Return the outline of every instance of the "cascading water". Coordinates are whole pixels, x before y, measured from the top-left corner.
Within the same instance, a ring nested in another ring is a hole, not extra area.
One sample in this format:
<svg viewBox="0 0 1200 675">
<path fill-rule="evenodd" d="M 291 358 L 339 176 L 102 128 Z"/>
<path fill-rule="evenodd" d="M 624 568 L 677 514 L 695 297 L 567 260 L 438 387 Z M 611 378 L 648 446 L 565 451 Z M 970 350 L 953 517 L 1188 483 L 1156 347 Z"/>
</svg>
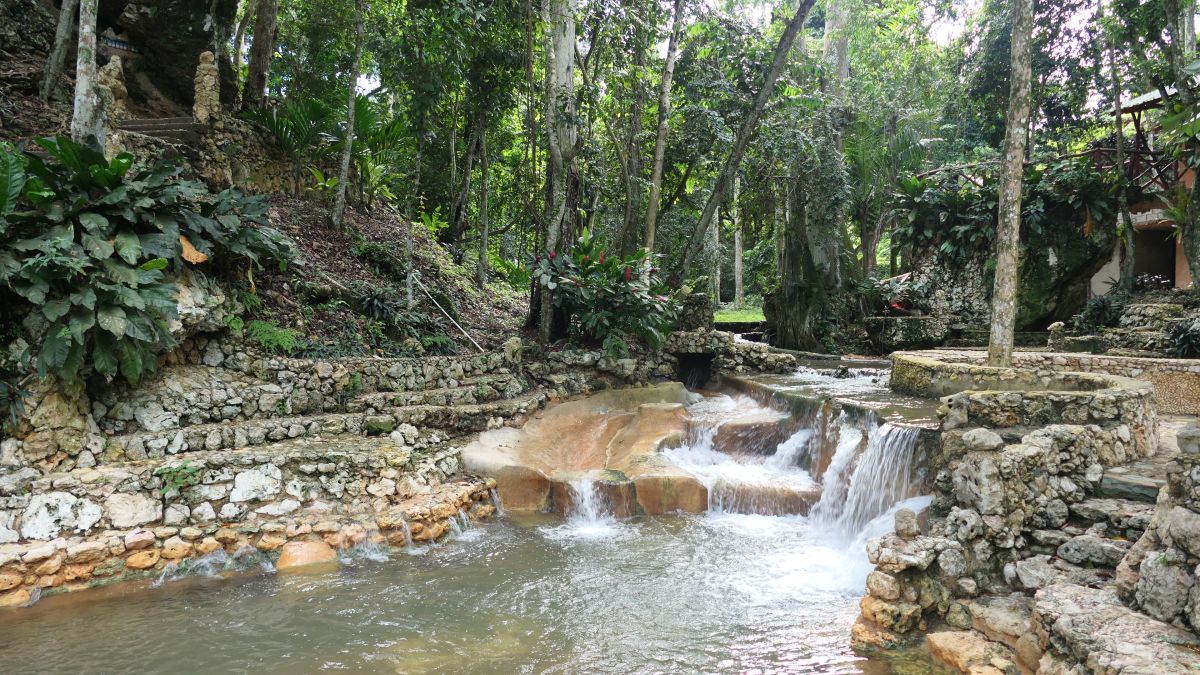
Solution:
<svg viewBox="0 0 1200 675">
<path fill-rule="evenodd" d="M 622 535 L 630 531 L 628 524 L 618 521 L 612 513 L 592 478 L 585 475 L 571 480 L 568 485 L 571 493 L 571 508 L 564 523 L 557 527 L 543 528 L 543 532 L 555 538 L 584 539 L 602 539 Z"/>
<path fill-rule="evenodd" d="M 814 521 L 848 536 L 855 536 L 871 521 L 887 511 L 896 503 L 914 496 L 914 461 L 920 430 L 887 423 L 880 425 L 873 420 L 869 421 L 866 433 L 866 447 L 860 451 L 863 433 L 853 429 L 843 420 L 841 426 L 843 430 L 833 458 L 822 480 L 823 490 L 821 498 L 810 514 Z"/>
</svg>

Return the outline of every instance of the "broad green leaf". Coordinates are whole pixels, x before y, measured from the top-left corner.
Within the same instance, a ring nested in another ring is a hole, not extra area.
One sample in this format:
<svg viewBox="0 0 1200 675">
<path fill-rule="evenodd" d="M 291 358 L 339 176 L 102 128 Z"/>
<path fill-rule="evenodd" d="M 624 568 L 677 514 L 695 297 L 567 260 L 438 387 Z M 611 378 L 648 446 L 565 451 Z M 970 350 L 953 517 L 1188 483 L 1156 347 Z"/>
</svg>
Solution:
<svg viewBox="0 0 1200 675">
<path fill-rule="evenodd" d="M 88 212 L 78 214 L 78 219 L 87 232 L 106 238 L 109 233 L 109 222 L 107 218 L 100 214 Z"/>
<path fill-rule="evenodd" d="M 116 336 L 121 337 L 125 335 L 127 325 L 127 321 L 125 312 L 122 308 L 111 305 L 104 305 L 97 311 L 96 318 L 97 322 L 101 328 Z"/>
<path fill-rule="evenodd" d="M 96 295 L 94 289 L 90 288 L 85 288 L 70 295 L 69 298 L 72 304 L 85 307 L 90 310 L 95 308 L 96 300 Z"/>
<path fill-rule="evenodd" d="M 60 318 L 68 312 L 70 308 L 70 304 L 68 300 L 60 299 L 49 301 L 42 305 L 41 309 L 43 314 L 48 320 L 53 322 Z"/>
<path fill-rule="evenodd" d="M 115 376 L 119 368 L 115 347 L 115 340 L 106 333 L 100 333 L 96 337 L 92 353 L 92 361 L 97 372 L 107 377 Z"/>
<path fill-rule="evenodd" d="M 130 264 L 136 264 L 137 259 L 141 254 L 141 245 L 137 234 L 130 232 L 121 232 L 116 235 L 115 240 L 115 248 L 118 255 L 126 262 Z"/>
<path fill-rule="evenodd" d="M 54 324 L 47 333 L 46 339 L 42 343 L 38 358 L 39 369 L 43 371 L 56 371 L 66 362 L 72 343 L 69 332 L 66 327 L 61 324 Z"/>
<path fill-rule="evenodd" d="M 103 261 L 113 255 L 114 249 L 113 245 L 106 240 L 91 234 L 84 233 L 81 238 L 81 242 L 85 250 L 92 256 Z"/>
<path fill-rule="evenodd" d="M 156 258 L 147 261 L 140 266 L 141 270 L 148 271 L 164 270 L 169 264 L 167 258 Z"/>
<path fill-rule="evenodd" d="M 20 156 L 8 146 L 0 150 L 0 218 L 14 211 L 18 200 L 25 185 L 27 177 Z"/>
<path fill-rule="evenodd" d="M 75 341 L 81 343 L 85 342 L 86 333 L 95 325 L 95 315 L 92 311 L 84 310 L 75 310 L 71 315 L 68 324 L 69 330 L 72 337 Z"/>
</svg>

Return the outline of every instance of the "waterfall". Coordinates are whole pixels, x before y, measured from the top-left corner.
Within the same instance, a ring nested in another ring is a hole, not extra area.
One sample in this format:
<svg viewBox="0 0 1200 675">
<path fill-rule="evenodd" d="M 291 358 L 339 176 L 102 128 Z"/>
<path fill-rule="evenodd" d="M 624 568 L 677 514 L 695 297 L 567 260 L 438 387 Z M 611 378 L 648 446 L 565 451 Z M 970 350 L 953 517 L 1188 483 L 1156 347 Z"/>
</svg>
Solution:
<svg viewBox="0 0 1200 675">
<path fill-rule="evenodd" d="M 489 495 L 492 503 L 495 508 L 497 517 L 505 517 L 505 512 L 501 498 L 496 488 L 489 488 Z"/>
<path fill-rule="evenodd" d="M 613 517 L 606 507 L 593 480 L 586 476 L 571 480 L 570 485 L 574 504 L 568 519 L 584 525 L 597 525 L 613 521 Z"/>
<path fill-rule="evenodd" d="M 824 489 L 821 498 L 811 514 L 814 521 L 835 529 L 847 536 L 858 534 L 871 521 L 885 513 L 898 502 L 913 497 L 917 486 L 913 481 L 915 453 L 920 433 L 919 429 L 886 423 L 882 425 L 872 423 L 867 432 L 867 447 L 859 453 L 861 442 L 848 433 L 843 433 L 832 461 L 822 480 Z"/>
<path fill-rule="evenodd" d="M 692 429 L 688 445 L 663 451 L 673 464 L 687 471 L 704 483 L 708 490 L 708 512 L 719 514 L 742 513 L 765 515 L 784 515 L 804 513 L 817 496 L 817 486 L 808 472 L 798 466 L 808 449 L 813 432 L 803 428 L 779 445 L 776 454 L 764 458 L 759 455 L 736 456 L 716 450 L 713 443 L 717 427 L 709 425 Z"/>
</svg>

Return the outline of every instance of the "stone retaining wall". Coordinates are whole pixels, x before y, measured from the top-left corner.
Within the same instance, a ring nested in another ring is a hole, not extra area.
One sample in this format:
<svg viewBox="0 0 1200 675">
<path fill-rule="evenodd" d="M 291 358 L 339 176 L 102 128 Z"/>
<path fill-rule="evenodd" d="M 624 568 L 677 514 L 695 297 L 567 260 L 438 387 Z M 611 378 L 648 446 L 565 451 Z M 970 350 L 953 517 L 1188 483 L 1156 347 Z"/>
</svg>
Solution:
<svg viewBox="0 0 1200 675">
<path fill-rule="evenodd" d="M 898 515 L 895 534 L 868 542 L 868 558 L 876 567 L 869 577 L 853 642 L 861 648 L 897 644 L 904 636 L 941 622 L 963 630 L 972 628 L 972 610 L 984 596 L 1035 590 L 1064 579 L 1088 584 L 1089 567 L 1115 567 L 1130 546 L 1125 538 L 1104 536 L 1109 531 L 1138 536 L 1147 525 L 1145 513 L 1122 513 L 1123 505 L 1094 498 L 1106 469 L 1157 452 L 1156 416 L 1149 383 L 1117 376 L 1049 370 L 1002 369 L 945 360 L 942 353 L 894 354 L 893 387 L 910 395 L 942 395 L 940 447 L 929 460 L 934 500 L 925 527 Z M 1015 643 L 1011 643 L 1026 670 L 1037 670 L 1037 660 L 1049 645 Z"/>
<path fill-rule="evenodd" d="M 1154 386 L 1153 398 L 1158 411 L 1162 413 L 1200 415 L 1200 360 L 1085 354 L 1078 353 L 1016 352 L 1013 356 L 1014 367 L 1064 373 L 1083 373 L 1106 374 L 1146 381 Z M 986 355 L 980 352 L 938 350 L 936 354 L 939 360 L 978 364 L 986 363 Z"/>
</svg>

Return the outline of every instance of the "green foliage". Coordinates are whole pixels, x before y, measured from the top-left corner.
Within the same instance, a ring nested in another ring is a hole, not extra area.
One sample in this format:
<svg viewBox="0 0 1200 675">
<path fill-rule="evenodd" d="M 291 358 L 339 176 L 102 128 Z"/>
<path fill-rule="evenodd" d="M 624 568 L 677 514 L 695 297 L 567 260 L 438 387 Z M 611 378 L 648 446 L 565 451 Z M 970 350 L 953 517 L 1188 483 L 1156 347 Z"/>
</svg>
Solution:
<svg viewBox="0 0 1200 675">
<path fill-rule="evenodd" d="M 552 294 L 554 305 L 565 311 L 572 319 L 572 330 L 576 337 L 601 344 L 609 354 L 623 353 L 626 349 L 624 339 L 630 336 L 639 337 L 652 348 L 660 347 L 678 314 L 677 304 L 666 295 L 652 290 L 657 284 L 657 270 L 652 270 L 649 282 L 643 281 L 639 272 L 648 261 L 645 251 L 629 258 L 608 255 L 600 248 L 600 244 L 586 228 L 570 252 L 562 255 L 553 254 L 536 262 L 535 275 L 543 288 Z"/>
<path fill-rule="evenodd" d="M 1167 351 L 1171 356 L 1179 358 L 1195 358 L 1200 357 L 1200 320 L 1175 322 L 1170 328 L 1167 337 Z"/>
<path fill-rule="evenodd" d="M 177 465 L 164 466 L 154 470 L 154 475 L 162 479 L 164 493 L 177 493 L 184 488 L 200 484 L 202 467 L 194 464 L 189 460 Z"/>
<path fill-rule="evenodd" d="M 896 197 L 897 226 L 894 235 L 896 245 L 918 251 L 934 250 L 940 259 L 953 265 L 992 251 L 996 227 L 998 196 L 995 163 L 986 163 L 966 170 L 940 171 L 926 177 L 908 177 L 900 180 Z M 1114 222 L 1118 188 L 1112 175 L 1097 172 L 1087 158 L 1042 160 L 1027 167 L 1023 186 L 1021 238 L 1025 245 L 1036 250 L 1067 238 L 1087 237 L 1103 223 Z M 1129 203 L 1138 203 L 1140 194 L 1129 194 Z"/>
<path fill-rule="evenodd" d="M 1116 326 L 1125 309 L 1126 297 L 1116 293 L 1110 293 L 1105 295 L 1097 296 L 1088 300 L 1081 313 L 1073 318 L 1073 329 L 1080 334 L 1096 334 L 1103 328 Z"/>
<path fill-rule="evenodd" d="M 419 218 L 430 235 L 435 236 L 441 231 L 448 227 L 449 223 L 443 218 L 440 208 L 436 208 L 431 211 L 424 211 L 419 214 Z"/>
<path fill-rule="evenodd" d="M 227 328 L 236 336 L 241 337 L 245 327 L 245 323 L 242 317 L 234 315 L 231 315 L 226 317 L 224 322 Z"/>
<path fill-rule="evenodd" d="M 242 114 L 244 118 L 261 124 L 270 132 L 281 149 L 293 159 L 302 159 L 324 154 L 328 151 L 327 142 L 331 140 L 331 134 L 334 128 L 334 116 L 331 108 L 314 99 L 296 98 L 291 99 L 276 107 L 268 109 L 258 109 L 247 111 Z"/>
<path fill-rule="evenodd" d="M 166 272 L 183 272 L 186 246 L 207 255 L 216 270 L 244 261 L 255 265 L 268 258 L 283 263 L 291 256 L 290 244 L 266 222 L 266 202 L 230 189 L 214 196 L 200 183 L 178 179 L 178 170 L 168 165 L 135 170 L 132 155 L 122 154 L 110 160 L 63 137 L 36 141 L 52 159 L 18 155 L 11 147 L 0 148 L 0 169 L 5 174 L 3 206 L 7 212 L 0 221 L 0 282 L 16 297 L 4 300 L 27 306 L 25 326 L 37 343 L 35 366 L 42 375 L 53 374 L 70 383 L 91 370 L 109 379 L 118 374 L 133 383 L 155 368 L 157 353 L 173 344 L 167 325 L 176 314 L 175 287 Z"/>
<path fill-rule="evenodd" d="M 248 336 L 268 353 L 286 355 L 292 354 L 297 348 L 301 334 L 296 330 L 280 327 L 271 322 L 259 320 L 252 320 L 245 325 Z"/>
<path fill-rule="evenodd" d="M 14 429 L 25 414 L 25 400 L 29 393 L 16 384 L 0 379 L 0 429 L 9 430 Z"/>
<path fill-rule="evenodd" d="M 338 180 L 336 176 L 326 177 L 320 169 L 314 166 L 309 166 L 308 170 L 313 179 L 313 185 L 307 188 L 306 191 L 314 193 L 322 199 L 326 201 L 332 201 L 337 190 Z"/>
</svg>

